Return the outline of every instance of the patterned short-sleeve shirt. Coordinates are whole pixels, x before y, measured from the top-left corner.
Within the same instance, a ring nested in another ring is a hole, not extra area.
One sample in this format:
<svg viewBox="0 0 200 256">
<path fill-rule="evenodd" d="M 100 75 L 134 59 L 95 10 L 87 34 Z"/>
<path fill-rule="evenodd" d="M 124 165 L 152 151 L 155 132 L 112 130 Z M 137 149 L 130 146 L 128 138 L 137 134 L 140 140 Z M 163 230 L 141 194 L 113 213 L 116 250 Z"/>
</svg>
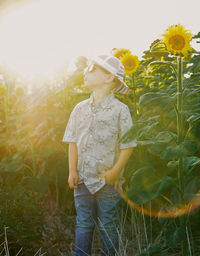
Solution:
<svg viewBox="0 0 200 256">
<path fill-rule="evenodd" d="M 102 188 L 106 183 L 105 177 L 102 179 L 99 178 L 100 175 L 109 169 L 111 169 L 117 160 L 120 152 L 120 149 L 136 147 L 137 145 L 135 140 L 125 144 L 119 143 L 119 139 L 131 128 L 133 124 L 131 115 L 128 106 L 114 97 L 113 91 L 99 102 L 97 106 L 94 105 L 94 96 L 93 92 L 89 98 L 78 103 L 74 108 L 71 113 L 64 133 L 63 142 L 74 142 L 77 144 L 78 152 L 77 173 L 78 171 L 79 179 L 78 184 L 85 183 L 89 191 L 93 194 Z M 124 167 L 120 173 L 119 186 L 120 188 L 125 181 L 123 175 L 124 171 Z"/>
</svg>

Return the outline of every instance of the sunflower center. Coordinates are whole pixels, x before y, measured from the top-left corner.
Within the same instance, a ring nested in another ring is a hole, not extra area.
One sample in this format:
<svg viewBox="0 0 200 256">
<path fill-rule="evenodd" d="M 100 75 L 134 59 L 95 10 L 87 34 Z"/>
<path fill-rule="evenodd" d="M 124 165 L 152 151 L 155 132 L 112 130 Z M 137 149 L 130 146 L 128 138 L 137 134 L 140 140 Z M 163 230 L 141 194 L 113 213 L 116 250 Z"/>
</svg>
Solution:
<svg viewBox="0 0 200 256">
<path fill-rule="evenodd" d="M 135 68 L 136 64 L 135 60 L 131 59 L 127 60 L 126 59 L 125 66 L 127 70 L 133 70 L 131 69 Z"/>
<path fill-rule="evenodd" d="M 169 40 L 169 43 L 174 50 L 181 50 L 183 49 L 185 45 L 185 41 L 184 37 L 183 37 L 180 35 L 176 35 L 172 36 Z"/>
</svg>

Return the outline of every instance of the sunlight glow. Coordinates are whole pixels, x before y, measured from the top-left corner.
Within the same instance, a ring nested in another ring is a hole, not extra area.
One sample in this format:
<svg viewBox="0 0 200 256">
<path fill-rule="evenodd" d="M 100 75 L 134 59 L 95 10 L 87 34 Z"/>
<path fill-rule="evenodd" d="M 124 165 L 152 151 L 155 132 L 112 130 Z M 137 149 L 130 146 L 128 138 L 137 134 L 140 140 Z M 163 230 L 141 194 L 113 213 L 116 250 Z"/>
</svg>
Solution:
<svg viewBox="0 0 200 256">
<path fill-rule="evenodd" d="M 56 13 L 56 2 L 54 1 L 50 2 L 45 0 L 40 2 L 33 2 L 28 5 L 18 8 L 7 13 L 0 26 L 1 39 L 0 46 L 1 61 L 2 61 L 21 74 L 31 77 L 40 74 L 51 76 L 63 65 L 69 64 L 69 60 L 74 60 L 76 51 L 76 46 L 73 46 L 73 42 L 69 42 L 73 36 L 72 25 L 70 21 L 66 22 L 65 16 L 69 15 L 67 9 Z M 62 37 L 64 33 L 66 37 Z"/>
<path fill-rule="evenodd" d="M 8 8 L 5 12 L 0 21 L 0 63 L 4 63 L 24 76 L 31 77 L 38 75 L 45 75 L 52 78 L 58 70 L 64 66 L 69 72 L 75 69 L 75 61 L 78 56 L 83 56 L 90 57 L 94 55 L 103 53 L 108 54 L 114 48 L 127 48 L 140 58 L 154 40 L 160 37 L 163 30 L 171 24 L 176 23 L 180 23 L 184 25 L 194 33 L 198 33 L 198 15 L 194 13 L 197 12 L 198 8 L 193 9 L 193 15 L 188 15 L 186 0 L 177 0 L 176 4 L 172 10 L 171 6 L 174 0 L 169 0 L 164 14 L 159 0 L 154 2 L 158 8 L 155 15 L 150 12 L 152 3 L 144 0 L 139 1 L 125 0 L 123 2 L 114 0 L 86 0 L 82 1 L 78 0 L 20 0 L 23 2 L 14 8 Z M 7 5 L 11 5 L 9 0 Z M 181 6 L 177 4 L 181 1 Z M 177 10 L 179 14 L 177 17 Z"/>
</svg>

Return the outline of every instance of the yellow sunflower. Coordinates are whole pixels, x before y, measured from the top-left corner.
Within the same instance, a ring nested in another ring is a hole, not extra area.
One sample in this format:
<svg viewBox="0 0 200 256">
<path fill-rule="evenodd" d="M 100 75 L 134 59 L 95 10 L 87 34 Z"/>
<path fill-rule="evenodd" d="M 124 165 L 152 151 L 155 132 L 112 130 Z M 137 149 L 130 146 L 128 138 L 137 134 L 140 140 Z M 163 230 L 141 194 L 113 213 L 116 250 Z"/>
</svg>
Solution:
<svg viewBox="0 0 200 256">
<path fill-rule="evenodd" d="M 125 70 L 125 74 L 130 75 L 136 71 L 138 66 L 140 62 L 139 61 L 138 56 L 135 56 L 131 54 L 127 53 L 128 54 L 123 55 L 120 59 L 122 63 L 124 66 Z"/>
<path fill-rule="evenodd" d="M 114 48 L 113 50 L 112 48 L 112 54 L 113 56 L 118 58 L 119 59 L 124 55 L 128 53 L 131 54 L 131 51 L 128 49 L 122 48 L 116 49 L 118 48 Z"/>
<path fill-rule="evenodd" d="M 192 50 L 192 48 L 190 45 L 190 41 L 193 35 L 181 25 L 179 24 L 177 25 L 173 25 L 168 28 L 164 34 L 162 34 L 163 38 L 162 42 L 163 41 L 167 47 L 168 50 L 174 55 L 180 55 L 187 56 L 188 52 Z"/>
</svg>

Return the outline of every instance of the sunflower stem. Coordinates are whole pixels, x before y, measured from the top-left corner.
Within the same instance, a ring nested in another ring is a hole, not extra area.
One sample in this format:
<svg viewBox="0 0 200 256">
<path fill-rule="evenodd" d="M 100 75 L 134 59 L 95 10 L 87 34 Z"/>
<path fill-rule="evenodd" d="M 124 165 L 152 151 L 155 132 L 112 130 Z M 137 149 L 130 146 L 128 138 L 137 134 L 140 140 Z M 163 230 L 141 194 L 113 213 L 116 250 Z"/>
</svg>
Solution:
<svg viewBox="0 0 200 256">
<path fill-rule="evenodd" d="M 177 99 L 177 143 L 179 146 L 182 142 L 183 138 L 182 129 L 183 131 L 183 119 L 182 112 L 183 102 L 182 83 L 182 57 L 178 56 L 177 59 L 178 77 L 177 86 L 178 84 L 177 91 L 178 96 Z M 183 170 L 182 161 L 182 157 L 180 157 L 179 160 L 178 173 L 179 179 L 179 183 L 181 191 L 183 191 L 183 176 L 182 174 Z M 181 203 L 183 203 L 183 195 L 181 195 L 180 202 Z"/>
<path fill-rule="evenodd" d="M 133 71 L 131 78 L 133 92 L 134 100 L 133 99 L 134 103 L 133 102 L 134 106 L 134 111 L 133 118 L 134 124 L 137 124 L 138 117 L 137 108 L 137 103 L 136 90 L 135 79 L 135 75 Z M 143 156 L 142 158 L 143 154 L 142 148 L 139 144 L 138 146 L 139 162 L 142 162 L 143 160 Z"/>
<path fill-rule="evenodd" d="M 183 141 L 183 117 L 182 113 L 183 107 L 183 83 L 182 76 L 183 72 L 182 57 L 178 55 L 177 60 L 177 69 L 178 73 L 177 80 L 177 95 L 178 93 L 177 100 L 177 143 L 180 147 L 180 145 Z M 180 193 L 179 194 L 179 202 L 182 206 L 184 203 L 184 186 L 183 167 L 183 156 L 180 156 L 178 160 L 178 173 L 179 189 Z M 187 256 L 188 254 L 186 236 L 181 242 L 182 256 Z M 186 216 L 181 214 L 180 219 L 180 225 L 185 227 L 186 229 L 187 225 Z"/>
<path fill-rule="evenodd" d="M 134 114 L 134 121 L 137 121 L 137 104 L 136 93 L 135 78 L 134 71 L 132 74 L 132 84 L 134 99 L 134 111 L 135 109 Z"/>
</svg>

